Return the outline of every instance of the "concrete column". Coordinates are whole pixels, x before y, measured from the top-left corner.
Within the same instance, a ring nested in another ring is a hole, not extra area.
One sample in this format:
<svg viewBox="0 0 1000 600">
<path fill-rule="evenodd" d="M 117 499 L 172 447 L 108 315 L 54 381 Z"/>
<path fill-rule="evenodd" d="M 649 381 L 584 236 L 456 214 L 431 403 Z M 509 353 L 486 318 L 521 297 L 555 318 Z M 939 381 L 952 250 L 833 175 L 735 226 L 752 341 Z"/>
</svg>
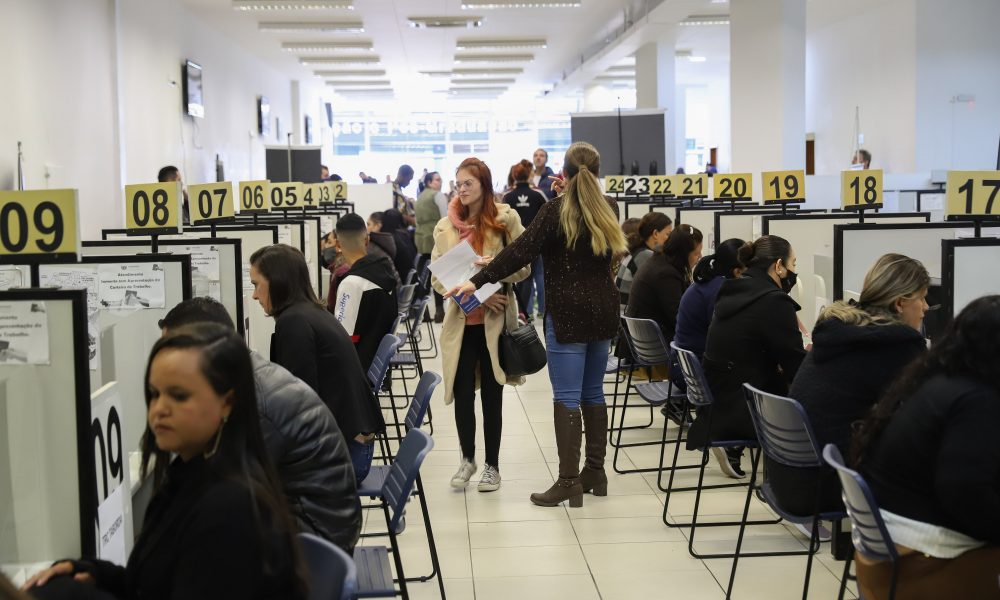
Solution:
<svg viewBox="0 0 1000 600">
<path fill-rule="evenodd" d="M 611 101 L 613 97 L 609 90 L 605 86 L 598 84 L 590 84 L 584 87 L 583 104 L 582 112 L 599 112 L 611 110 Z"/>
<path fill-rule="evenodd" d="M 646 44 L 638 49 L 635 54 L 636 68 L 636 109 L 665 109 L 665 164 L 660 167 L 665 173 L 673 173 L 678 165 L 677 147 L 684 142 L 678 139 L 678 135 L 683 136 L 683 116 L 677 109 L 675 82 L 675 47 L 674 40 L 672 36 L 661 38 L 655 42 Z M 677 122 L 682 124 L 678 130 Z"/>
<path fill-rule="evenodd" d="M 730 0 L 731 73 L 731 99 L 732 172 L 754 172 L 755 198 L 760 194 L 759 171 L 803 168 L 805 163 L 805 53 L 806 11 L 805 0 Z"/>
</svg>

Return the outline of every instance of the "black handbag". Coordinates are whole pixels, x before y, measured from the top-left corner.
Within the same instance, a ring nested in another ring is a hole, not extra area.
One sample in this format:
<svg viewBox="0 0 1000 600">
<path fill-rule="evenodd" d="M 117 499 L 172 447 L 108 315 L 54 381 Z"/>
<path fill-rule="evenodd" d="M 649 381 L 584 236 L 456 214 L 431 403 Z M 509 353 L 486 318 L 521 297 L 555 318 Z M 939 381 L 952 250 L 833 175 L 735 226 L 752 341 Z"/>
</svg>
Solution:
<svg viewBox="0 0 1000 600">
<path fill-rule="evenodd" d="M 537 331 L 533 325 L 525 324 L 512 331 L 508 330 L 505 314 L 504 326 L 499 339 L 499 362 L 507 377 L 520 377 L 536 373 L 547 365 L 546 350 L 538 335 Z M 508 290 L 508 284 L 504 284 L 504 292 Z M 506 247 L 506 236 L 503 236 L 504 247 Z"/>
</svg>

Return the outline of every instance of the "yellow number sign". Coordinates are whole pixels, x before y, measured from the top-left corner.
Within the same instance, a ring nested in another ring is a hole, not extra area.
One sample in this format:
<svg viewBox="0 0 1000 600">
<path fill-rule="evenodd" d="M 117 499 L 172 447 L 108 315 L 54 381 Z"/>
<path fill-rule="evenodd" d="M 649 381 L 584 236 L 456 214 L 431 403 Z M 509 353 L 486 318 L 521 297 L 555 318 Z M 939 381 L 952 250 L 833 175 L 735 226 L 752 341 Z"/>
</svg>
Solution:
<svg viewBox="0 0 1000 600">
<path fill-rule="evenodd" d="M 650 196 L 666 196 L 670 197 L 675 196 L 674 188 L 675 188 L 673 177 L 666 175 L 658 175 L 654 176 L 650 176 Z"/>
<path fill-rule="evenodd" d="M 303 184 L 296 182 L 281 182 L 283 183 L 272 182 L 270 188 L 270 207 L 272 211 L 297 208 L 302 206 Z"/>
<path fill-rule="evenodd" d="M 846 210 L 863 210 L 877 208 L 881 208 L 883 204 L 883 170 L 844 170 L 842 174 L 842 208 Z"/>
<path fill-rule="evenodd" d="M 326 188 L 323 183 L 316 183 L 314 184 L 302 184 L 301 190 L 302 192 L 302 200 L 301 205 L 308 210 L 318 208 L 324 192 Z"/>
<path fill-rule="evenodd" d="M 333 204 L 335 197 L 335 189 L 334 184 L 339 182 L 325 182 L 318 184 L 319 188 L 318 204 L 322 205 Z"/>
<path fill-rule="evenodd" d="M 608 194 L 620 194 L 624 193 L 624 177 L 619 175 L 607 175 L 604 180 L 604 191 Z"/>
<path fill-rule="evenodd" d="M 792 203 L 805 201 L 805 176 L 803 170 L 790 170 L 788 171 L 780 171 L 762 172 L 763 188 L 763 198 L 765 204 L 778 203 Z"/>
<path fill-rule="evenodd" d="M 71 189 L 55 190 L 23 191 L 0 191 L 0 262 L 10 263 L 12 257 L 22 262 L 32 257 L 44 257 L 56 260 L 77 260 L 80 253 L 81 241 L 78 216 L 78 191 Z"/>
<path fill-rule="evenodd" d="M 713 189 L 714 199 L 718 201 L 752 201 L 752 173 L 733 173 L 731 174 L 715 174 L 713 178 Z"/>
<path fill-rule="evenodd" d="M 235 216 L 232 182 L 220 182 L 192 185 L 188 186 L 189 207 L 191 224 L 195 225 L 230 220 Z"/>
<path fill-rule="evenodd" d="M 336 181 L 334 182 L 329 182 L 333 185 L 334 199 L 335 202 L 346 202 L 348 199 L 348 184 L 343 181 Z"/>
<path fill-rule="evenodd" d="M 680 198 L 690 198 L 707 197 L 708 193 L 708 178 L 706 173 L 699 174 L 681 174 L 673 176 L 675 189 L 675 195 Z"/>
<path fill-rule="evenodd" d="M 946 200 L 945 215 L 1000 215 L 1000 171 L 949 171 L 947 175 Z"/>
<path fill-rule="evenodd" d="M 125 186 L 125 222 L 127 231 L 142 234 L 156 234 L 181 232 L 182 227 L 181 204 L 181 185 L 179 181 L 158 183 L 130 185 Z"/>
<path fill-rule="evenodd" d="M 268 200 L 270 189 L 270 182 L 267 180 L 257 180 L 253 181 L 246 181 L 240 182 L 239 187 L 240 191 L 239 202 L 240 213 L 265 213 L 269 212 L 270 206 Z"/>
</svg>

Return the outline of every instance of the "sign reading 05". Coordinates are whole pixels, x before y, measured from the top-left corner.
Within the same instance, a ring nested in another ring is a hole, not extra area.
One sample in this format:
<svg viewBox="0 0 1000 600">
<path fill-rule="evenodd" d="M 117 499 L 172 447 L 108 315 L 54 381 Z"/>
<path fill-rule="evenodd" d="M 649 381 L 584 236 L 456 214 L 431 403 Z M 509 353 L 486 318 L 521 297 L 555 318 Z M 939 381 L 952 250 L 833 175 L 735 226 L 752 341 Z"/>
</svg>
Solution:
<svg viewBox="0 0 1000 600">
<path fill-rule="evenodd" d="M 1000 171 L 949 171 L 947 175 L 946 200 L 945 215 L 1000 215 Z"/>
<path fill-rule="evenodd" d="M 752 201 L 752 173 L 740 173 L 724 174 L 716 173 L 713 178 L 714 182 L 713 187 L 714 200 L 719 201 Z"/>
<path fill-rule="evenodd" d="M 270 209 L 268 198 L 271 183 L 267 180 L 256 180 L 254 181 L 244 181 L 239 183 L 239 203 L 240 213 L 267 213 Z"/>
<path fill-rule="evenodd" d="M 188 191 L 190 206 L 190 220 L 192 225 L 231 220 L 235 217 L 233 191 L 232 182 L 220 182 L 192 185 L 188 186 Z"/>
<path fill-rule="evenodd" d="M 763 188 L 763 198 L 765 204 L 778 203 L 798 203 L 805 202 L 805 176 L 803 170 L 790 170 L 788 171 L 780 171 L 762 172 Z"/>
<path fill-rule="evenodd" d="M 842 172 L 842 208 L 846 210 L 861 210 L 881 208 L 883 204 L 883 170 L 847 170 Z"/>
<path fill-rule="evenodd" d="M 78 191 L 71 189 L 55 190 L 19 191 L 0 191 L 0 262 L 10 262 L 14 259 L 21 263 L 32 262 L 30 258 L 58 260 L 78 259 L 81 245 L 78 216 Z"/>
<path fill-rule="evenodd" d="M 125 186 L 125 216 L 126 230 L 131 233 L 148 234 L 176 233 L 182 231 L 181 196 L 181 185 L 179 181 L 158 183 L 130 185 Z"/>
<path fill-rule="evenodd" d="M 305 186 L 297 182 L 272 182 L 270 188 L 270 207 L 272 211 L 298 208 L 302 206 L 302 198 Z"/>
</svg>

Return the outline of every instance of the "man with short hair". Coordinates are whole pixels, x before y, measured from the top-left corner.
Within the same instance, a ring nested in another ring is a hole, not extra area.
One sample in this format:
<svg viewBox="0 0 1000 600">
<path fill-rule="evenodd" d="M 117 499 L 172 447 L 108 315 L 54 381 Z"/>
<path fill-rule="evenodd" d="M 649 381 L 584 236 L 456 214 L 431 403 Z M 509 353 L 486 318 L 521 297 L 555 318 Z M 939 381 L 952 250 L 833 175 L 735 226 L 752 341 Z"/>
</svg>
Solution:
<svg viewBox="0 0 1000 600">
<path fill-rule="evenodd" d="M 359 538 L 362 523 L 361 506 L 357 495 L 355 474 L 347 444 L 334 416 L 313 389 L 282 367 L 265 359 L 256 352 L 250 351 L 254 375 L 260 424 L 268 454 L 277 471 L 292 514 L 303 532 L 313 533 L 330 541 L 351 554 Z M 235 329 L 233 322 L 222 303 L 206 297 L 196 297 L 177 304 L 159 323 L 163 333 L 191 323 L 212 322 Z"/>
<path fill-rule="evenodd" d="M 329 170 L 327 166 L 321 164 L 321 181 L 325 181 L 329 180 L 330 176 L 330 174 Z"/>
<path fill-rule="evenodd" d="M 402 214 L 404 222 L 410 227 L 416 224 L 414 208 L 414 200 L 406 196 L 403 191 L 412 181 L 414 174 L 413 168 L 409 164 L 404 164 L 399 167 L 396 178 L 392 183 L 393 191 L 394 206 Z"/>
<path fill-rule="evenodd" d="M 172 165 L 168 165 L 160 169 L 158 173 L 158 182 L 162 183 L 175 181 L 180 183 L 182 192 L 182 216 L 183 224 L 188 225 L 190 222 L 188 196 L 187 190 L 184 188 L 181 174 L 178 168 Z"/>
<path fill-rule="evenodd" d="M 369 255 L 367 249 L 369 240 L 365 220 L 356 214 L 351 213 L 339 219 L 336 226 L 336 247 L 344 262 L 351 267 L 338 285 L 333 313 L 350 335 L 362 365 L 366 371 L 370 367 L 382 338 L 391 331 L 398 313 L 395 271 L 393 262 L 383 256 Z"/>
<path fill-rule="evenodd" d="M 852 165 L 862 165 L 864 170 L 870 169 L 871 160 L 872 156 L 868 150 L 864 149 L 858 149 L 852 160 Z"/>
<path fill-rule="evenodd" d="M 542 148 L 538 148 L 534 151 L 532 160 L 534 169 L 531 175 L 531 184 L 545 195 L 549 199 L 554 198 L 557 194 L 552 188 L 553 180 L 549 178 L 555 175 L 553 171 L 547 164 L 548 158 L 548 152 Z"/>
</svg>

